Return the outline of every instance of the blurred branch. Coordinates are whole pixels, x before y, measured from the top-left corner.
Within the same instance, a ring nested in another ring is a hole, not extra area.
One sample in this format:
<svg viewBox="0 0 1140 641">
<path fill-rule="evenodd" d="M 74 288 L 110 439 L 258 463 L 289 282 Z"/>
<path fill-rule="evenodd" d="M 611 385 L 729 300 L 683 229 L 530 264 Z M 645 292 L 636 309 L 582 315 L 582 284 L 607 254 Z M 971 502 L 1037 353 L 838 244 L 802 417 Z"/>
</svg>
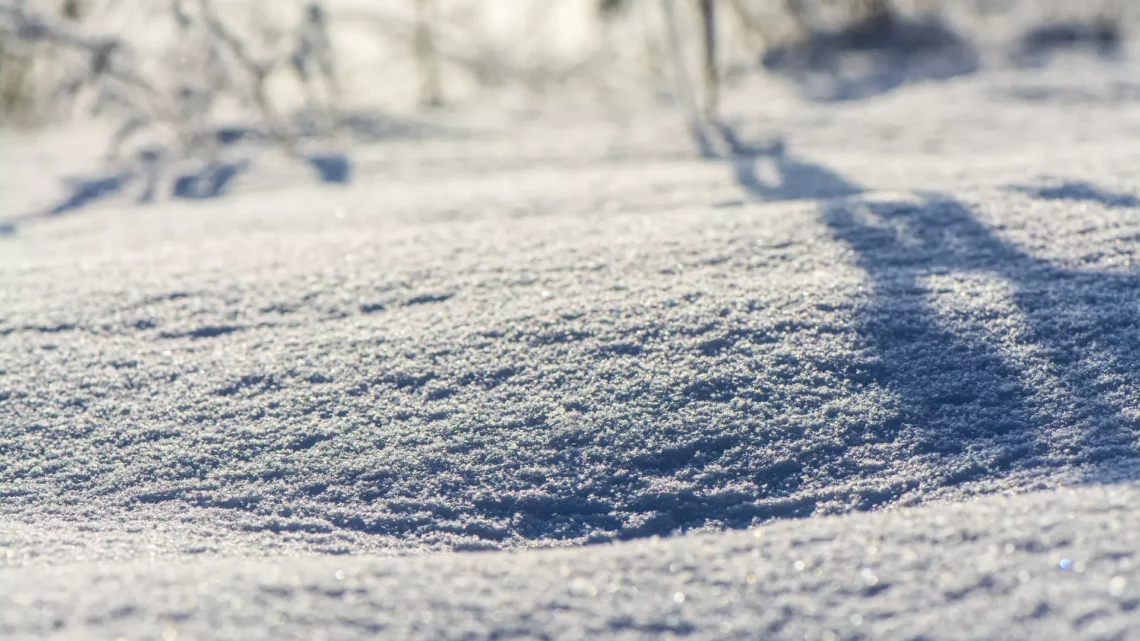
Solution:
<svg viewBox="0 0 1140 641">
<path fill-rule="evenodd" d="M 439 20 L 437 0 L 414 0 L 415 4 L 414 44 L 415 56 L 420 69 L 421 86 L 420 93 L 420 104 L 427 106 L 439 106 L 442 102 L 441 72 L 436 30 Z"/>
<path fill-rule="evenodd" d="M 271 135 L 290 153 L 296 155 L 297 151 L 295 137 L 291 134 L 269 99 L 266 90 L 267 79 L 277 63 L 272 60 L 258 61 L 251 55 L 242 41 L 230 31 L 217 15 L 212 0 L 198 0 L 199 7 L 204 24 L 209 34 L 225 47 L 246 73 L 250 82 L 250 97 L 260 112 Z"/>
<path fill-rule="evenodd" d="M 75 51 L 87 59 L 87 67 L 63 86 L 57 94 L 63 96 L 74 95 L 85 86 L 96 86 L 109 81 L 123 86 L 118 92 L 112 88 L 104 87 L 96 93 L 102 96 L 120 93 L 123 88 L 132 89 L 140 93 L 147 110 L 161 113 L 165 111 L 157 101 L 159 93 L 128 61 L 132 58 L 129 47 L 118 38 L 86 36 L 69 27 L 63 26 L 27 12 L 23 0 L 10 4 L 0 6 L 0 16 L 6 19 L 6 26 L 16 39 L 30 44 L 39 43 L 49 43 L 62 48 Z"/>
<path fill-rule="evenodd" d="M 55 50 L 76 53 L 81 63 L 64 76 L 54 94 L 56 105 L 75 100 L 82 92 L 93 93 L 92 113 L 96 115 L 111 107 L 122 114 L 122 122 L 112 137 L 108 154 L 114 158 L 128 139 L 155 124 L 169 127 L 176 135 L 185 154 L 205 150 L 212 154 L 216 142 L 210 112 L 218 97 L 229 94 L 254 106 L 269 135 L 291 154 L 297 154 L 297 137 L 268 97 L 267 79 L 285 61 L 281 55 L 260 59 L 243 39 L 223 21 L 212 0 L 168 0 L 172 17 L 180 35 L 171 48 L 188 52 L 176 56 L 182 66 L 149 79 L 140 60 L 123 38 L 84 34 L 76 19 L 84 14 L 78 1 L 64 6 L 60 15 L 51 17 L 29 10 L 26 0 L 0 1 L 0 34 L 5 34 L 8 41 L 30 45 L 48 45 Z M 309 6 L 308 18 L 296 35 L 298 40 L 291 59 L 302 82 L 307 88 L 315 75 L 324 78 L 333 97 L 336 93 L 331 51 L 322 8 L 315 2 Z M 200 62 L 194 68 L 185 68 L 186 61 L 196 59 Z"/>
</svg>

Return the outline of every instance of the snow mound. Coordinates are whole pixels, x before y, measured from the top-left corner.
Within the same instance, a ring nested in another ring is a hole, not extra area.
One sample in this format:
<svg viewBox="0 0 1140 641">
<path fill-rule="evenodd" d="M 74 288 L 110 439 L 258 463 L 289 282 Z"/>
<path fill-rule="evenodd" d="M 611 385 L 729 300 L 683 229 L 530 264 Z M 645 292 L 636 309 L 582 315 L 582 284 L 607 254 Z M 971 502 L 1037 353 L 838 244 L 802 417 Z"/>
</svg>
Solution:
<svg viewBox="0 0 1140 641">
<path fill-rule="evenodd" d="M 369 550 L 545 547 L 740 527 L 781 519 L 917 504 L 935 498 L 1049 484 L 1052 476 L 1092 481 L 1108 463 L 1137 458 L 1137 174 L 1087 181 L 1077 171 L 1083 164 L 1132 162 L 1129 151 L 1098 150 L 1074 165 L 1074 178 L 1035 178 L 1032 172 L 990 188 L 886 192 L 869 185 L 906 163 L 931 157 L 866 153 L 877 169 L 849 175 L 802 155 L 795 144 L 751 145 L 739 141 L 727 162 L 673 156 L 662 146 L 658 161 L 632 161 L 622 154 L 575 160 L 555 139 L 535 150 L 519 137 L 473 181 L 464 160 L 453 172 L 427 161 L 400 183 L 237 193 L 206 208 L 179 200 L 151 210 L 92 209 L 27 227 L 3 256 L 8 284 L 0 340 L 3 512 L 14 518 L 179 519 L 196 527 L 281 535 L 306 549 Z M 460 140 L 447 149 L 452 159 L 487 141 Z M 521 155 L 547 163 L 520 170 L 509 158 Z M 1020 107 L 1007 107 L 1008 118 L 1025 122 Z"/>
</svg>

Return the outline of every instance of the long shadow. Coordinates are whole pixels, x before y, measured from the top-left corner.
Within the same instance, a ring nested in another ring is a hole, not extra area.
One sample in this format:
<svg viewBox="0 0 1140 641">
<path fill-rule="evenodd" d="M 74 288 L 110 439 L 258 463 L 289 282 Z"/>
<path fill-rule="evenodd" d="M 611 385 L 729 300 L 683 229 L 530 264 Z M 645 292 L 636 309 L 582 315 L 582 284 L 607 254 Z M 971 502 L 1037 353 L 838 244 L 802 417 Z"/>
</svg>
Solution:
<svg viewBox="0 0 1140 641">
<path fill-rule="evenodd" d="M 1010 58 L 1014 64 L 1024 68 L 1038 68 L 1047 66 L 1058 54 L 1069 52 L 1081 52 L 1091 54 L 1103 60 L 1113 60 L 1118 58 L 1123 51 L 1124 35 L 1120 26 L 1114 23 L 1102 20 L 1091 22 L 1072 21 L 1051 23 L 1037 26 L 1024 33 L 1018 40 Z"/>
<path fill-rule="evenodd" d="M 120 194 L 135 180 L 136 174 L 131 170 L 111 174 L 103 173 L 90 176 L 68 177 L 64 178 L 66 194 L 55 204 L 42 211 L 5 220 L 0 220 L 0 237 L 17 235 L 19 226 L 31 220 L 61 217 Z"/>
<path fill-rule="evenodd" d="M 732 166 L 735 180 L 753 196 L 763 201 L 775 201 L 849 196 L 863 192 L 862 187 L 847 180 L 837 173 L 814 163 L 801 161 L 787 154 L 785 141 L 781 138 L 758 143 L 749 142 L 740 137 L 733 127 L 724 123 L 717 123 L 717 128 L 729 151 L 726 158 Z"/>
<path fill-rule="evenodd" d="M 176 177 L 173 187 L 173 195 L 178 198 L 195 200 L 218 198 L 226 194 L 235 178 L 248 169 L 250 162 L 247 160 L 232 162 L 217 162 L 211 163 L 196 172 L 186 173 Z"/>
<path fill-rule="evenodd" d="M 910 83 L 945 80 L 978 72 L 982 61 L 975 48 L 946 22 L 935 16 L 912 19 L 888 12 L 833 31 L 816 31 L 799 41 L 770 49 L 762 58 L 761 63 L 769 71 L 792 80 L 807 98 L 821 102 L 858 100 L 885 93 Z"/>
<path fill-rule="evenodd" d="M 1140 458 L 1140 414 L 1128 409 L 1130 386 L 1140 381 L 1140 314 L 1140 274 L 1066 268 L 1030 255 L 1002 238 L 979 220 L 969 206 L 941 194 L 922 194 L 915 200 L 877 200 L 866 197 L 834 198 L 820 205 L 820 216 L 836 238 L 854 251 L 854 262 L 871 280 L 866 302 L 859 304 L 858 334 L 880 363 L 874 373 L 875 383 L 896 395 L 897 404 L 875 432 L 875 438 L 896 443 L 909 461 L 926 461 L 937 473 L 939 486 L 995 477 L 1013 470 L 1083 466 L 1089 480 L 1116 478 L 1103 463 Z M 789 154 L 783 149 L 766 156 L 783 179 L 776 190 L 737 170 L 738 184 L 761 198 L 809 197 L 823 193 L 858 194 L 858 186 L 829 170 Z M 1133 200 L 1089 189 L 1075 192 L 1113 206 L 1137 206 Z M 962 308 L 972 294 L 981 307 Z M 935 298 L 952 297 L 940 312 Z M 1054 197 L 1048 190 L 1033 197 Z"/>
<path fill-rule="evenodd" d="M 159 199 L 164 187 L 164 173 L 168 168 L 163 150 L 147 149 L 140 153 L 134 165 L 115 173 L 97 172 L 91 175 L 65 178 L 66 193 L 58 202 L 45 209 L 0 221 L 0 237 L 15 236 L 22 225 L 35 220 L 70 214 L 122 194 L 127 189 L 140 185 L 136 202 L 146 205 Z M 394 140 L 424 138 L 440 133 L 444 129 L 412 119 L 401 117 L 378 110 L 345 112 L 337 118 L 336 126 L 341 133 L 355 143 L 376 143 Z M 253 165 L 248 157 L 241 160 L 211 162 L 198 170 L 174 175 L 169 186 L 171 196 L 179 199 L 202 200 L 221 198 L 228 194 L 235 181 Z M 219 126 L 213 133 L 213 141 L 219 147 L 239 154 L 276 145 L 278 140 L 264 127 L 235 125 Z M 351 158 L 343 152 L 305 154 L 301 160 L 313 169 L 316 179 L 327 184 L 347 184 L 353 179 L 354 167 Z M 302 139 L 324 136 L 317 115 L 303 111 L 295 115 L 292 123 Z"/>
<path fill-rule="evenodd" d="M 90 177 L 70 177 L 65 179 L 67 193 L 61 200 L 41 211 L 28 214 L 0 222 L 0 236 L 11 236 L 16 234 L 21 225 L 35 220 L 59 217 L 70 214 L 123 194 L 128 187 L 134 184 L 142 184 L 137 200 L 138 204 L 148 204 L 156 198 L 161 183 L 162 162 L 153 151 L 141 155 L 138 165 L 113 174 L 96 174 Z M 198 200 L 219 198 L 227 193 L 234 180 L 250 166 L 249 160 L 229 162 L 213 162 L 197 171 L 183 173 L 175 177 L 171 189 L 171 195 L 176 198 Z"/>
<path fill-rule="evenodd" d="M 1014 185 L 1009 187 L 1010 190 L 1048 200 L 1077 201 L 1095 202 L 1110 208 L 1140 208 L 1140 198 L 1133 194 L 1115 192 L 1104 189 L 1086 181 L 1076 181 L 1070 180 L 1051 185 Z"/>
<path fill-rule="evenodd" d="M 68 195 L 42 215 L 48 216 L 58 216 L 69 213 L 82 208 L 100 200 L 119 194 L 130 183 L 134 172 L 123 172 L 107 176 L 83 177 L 71 177 L 64 179 L 68 186 Z"/>
<path fill-rule="evenodd" d="M 1138 322 L 1128 309 L 1140 291 L 1140 279 L 1133 275 L 1065 269 L 1033 257 L 996 236 L 962 203 L 932 194 L 916 202 L 894 202 L 831 204 L 821 214 L 837 238 L 856 251 L 856 262 L 873 280 L 873 301 L 864 313 L 863 332 L 883 358 L 884 383 L 903 399 L 898 418 L 899 436 L 909 439 L 914 454 L 969 454 L 948 480 L 962 480 L 1050 464 L 1089 464 L 1136 453 L 1137 424 L 1102 397 L 1106 377 L 1124 385 L 1140 370 L 1133 338 Z M 937 292 L 928 279 L 934 275 L 989 275 L 1012 289 L 1013 313 L 988 309 L 967 320 L 941 318 L 929 301 Z"/>
<path fill-rule="evenodd" d="M 179 173 L 168 183 L 163 179 L 166 167 L 159 154 L 146 152 L 135 166 L 114 174 L 96 174 L 90 177 L 70 177 L 65 180 L 68 193 L 55 204 L 40 211 L 0 221 L 0 237 L 16 235 L 20 226 L 33 221 L 63 216 L 121 195 L 130 187 L 139 186 L 136 202 L 141 205 L 150 204 L 161 195 L 164 185 L 169 185 L 169 195 L 175 199 L 196 200 L 209 200 L 225 197 L 237 179 L 253 165 L 249 159 L 211 162 L 197 170 Z M 318 181 L 333 184 L 347 184 L 352 178 L 352 162 L 346 155 L 337 153 L 306 155 L 303 160 L 313 168 Z"/>
</svg>

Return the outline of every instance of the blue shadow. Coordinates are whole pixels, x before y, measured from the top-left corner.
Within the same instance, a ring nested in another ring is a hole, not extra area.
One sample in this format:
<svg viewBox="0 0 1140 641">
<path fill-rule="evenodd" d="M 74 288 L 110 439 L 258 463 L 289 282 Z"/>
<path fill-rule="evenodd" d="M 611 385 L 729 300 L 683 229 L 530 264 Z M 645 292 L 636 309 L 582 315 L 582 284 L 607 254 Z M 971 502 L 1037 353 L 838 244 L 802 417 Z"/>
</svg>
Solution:
<svg viewBox="0 0 1140 641">
<path fill-rule="evenodd" d="M 320 180 L 326 183 L 345 184 L 349 182 L 351 175 L 351 161 L 343 154 L 315 154 L 307 156 L 308 162 L 317 170 Z"/>
<path fill-rule="evenodd" d="M 178 198 L 191 199 L 211 199 L 225 195 L 235 178 L 249 168 L 249 161 L 243 160 L 236 162 L 218 162 L 212 163 L 197 173 L 184 174 L 176 178 L 173 189 L 173 195 Z"/>
<path fill-rule="evenodd" d="M 931 15 L 917 20 L 888 13 L 851 24 L 840 30 L 813 32 L 800 41 L 768 50 L 761 59 L 762 65 L 771 72 L 792 80 L 809 100 L 821 102 L 849 101 L 869 98 L 915 82 L 940 81 L 974 73 L 980 69 L 981 59 L 975 48 L 942 20 Z"/>
<path fill-rule="evenodd" d="M 1105 190 L 1091 183 L 1083 181 L 1067 181 L 1058 185 L 1046 186 L 1036 186 L 1016 185 L 1009 187 L 1010 190 L 1047 200 L 1086 201 L 1096 202 L 1108 207 L 1117 208 L 1140 208 L 1140 198 L 1135 195 Z"/>
<path fill-rule="evenodd" d="M 65 179 L 69 185 L 70 193 L 65 199 L 47 211 L 45 215 L 50 216 L 58 216 L 84 207 L 94 202 L 120 193 L 133 177 L 133 172 L 124 172 L 119 174 L 92 179 L 72 178 Z"/>
<path fill-rule="evenodd" d="M 759 144 L 747 142 L 741 139 L 733 128 L 726 124 L 719 124 L 718 128 L 731 153 L 727 159 L 731 163 L 736 182 L 758 200 L 767 201 L 778 201 L 814 198 L 835 198 L 856 195 L 863 191 L 862 187 L 847 180 L 836 172 L 814 163 L 805 162 L 787 154 L 785 141 L 778 139 Z M 761 170 L 764 163 L 769 164 L 772 170 L 768 176 Z"/>
<path fill-rule="evenodd" d="M 1123 33 L 1118 25 L 1105 21 L 1094 22 L 1067 22 L 1042 25 L 1029 30 L 1018 40 L 1015 50 L 1011 56 L 1012 63 L 1022 67 L 1035 68 L 1047 66 L 1055 55 L 1065 52 L 1081 52 L 1090 53 L 1104 60 L 1116 59 L 1122 51 Z"/>
</svg>

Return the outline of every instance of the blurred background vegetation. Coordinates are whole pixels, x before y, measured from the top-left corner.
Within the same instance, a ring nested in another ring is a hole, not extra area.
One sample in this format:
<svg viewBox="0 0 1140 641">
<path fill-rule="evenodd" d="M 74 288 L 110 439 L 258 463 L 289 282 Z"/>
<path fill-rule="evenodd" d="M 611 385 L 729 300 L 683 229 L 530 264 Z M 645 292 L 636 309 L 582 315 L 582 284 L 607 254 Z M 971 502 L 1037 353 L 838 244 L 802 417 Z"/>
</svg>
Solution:
<svg viewBox="0 0 1140 641">
<path fill-rule="evenodd" d="M 433 114 L 441 117 L 472 107 L 615 110 L 633 113 L 652 105 L 681 107 L 696 119 L 700 103 L 710 104 L 708 62 L 714 62 L 717 90 L 726 94 L 754 78 L 785 80 L 810 101 L 858 100 L 883 93 L 910 82 L 944 80 L 991 66 L 1031 67 L 1046 64 L 1055 51 L 1080 49 L 1107 59 L 1126 52 L 1127 32 L 1140 13 L 1140 3 L 1125 0 L 753 0 L 0 0 L 0 127 L 28 129 L 79 119 L 99 118 L 112 126 L 106 157 L 153 160 L 158 149 L 171 156 L 212 159 L 218 148 L 238 138 L 272 142 L 295 154 L 307 141 L 332 139 L 350 129 L 380 139 L 394 120 L 377 119 L 377 114 Z M 701 22 L 714 6 L 715 30 Z"/>
</svg>

